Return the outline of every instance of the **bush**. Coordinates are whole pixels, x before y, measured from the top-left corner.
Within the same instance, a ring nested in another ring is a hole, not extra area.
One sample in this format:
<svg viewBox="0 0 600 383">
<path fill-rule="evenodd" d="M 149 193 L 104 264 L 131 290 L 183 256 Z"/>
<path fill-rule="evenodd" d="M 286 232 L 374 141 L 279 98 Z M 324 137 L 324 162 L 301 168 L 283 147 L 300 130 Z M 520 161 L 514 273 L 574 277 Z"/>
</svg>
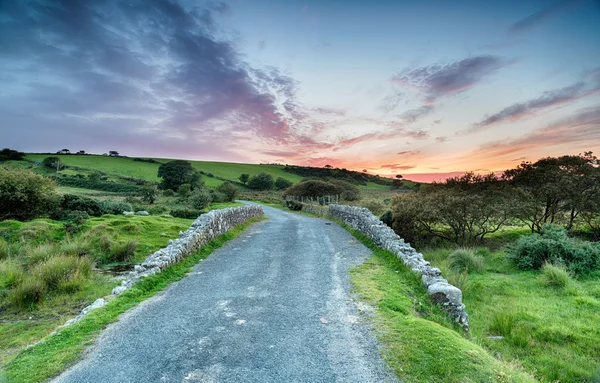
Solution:
<svg viewBox="0 0 600 383">
<path fill-rule="evenodd" d="M 449 267 L 455 271 L 461 273 L 468 273 L 472 271 L 476 271 L 480 272 L 484 269 L 484 264 L 482 258 L 476 254 L 472 249 L 457 249 L 451 253 L 448 257 Z"/>
<path fill-rule="evenodd" d="M 290 181 L 281 177 L 279 177 L 275 180 L 274 185 L 277 190 L 283 190 L 293 185 L 294 184 Z"/>
<path fill-rule="evenodd" d="M 170 189 L 166 189 L 162 191 L 163 196 L 168 197 L 173 197 L 175 194 L 176 193 L 172 190 Z"/>
<path fill-rule="evenodd" d="M 303 205 L 299 202 L 291 200 L 287 200 L 286 202 L 285 200 L 286 207 L 290 210 L 294 211 L 298 211 L 302 210 Z"/>
<path fill-rule="evenodd" d="M 149 204 L 154 204 L 158 196 L 158 189 L 156 185 L 155 184 L 151 184 L 143 187 L 141 191 L 141 197 L 143 201 Z"/>
<path fill-rule="evenodd" d="M 360 189 L 355 185 L 349 182 L 341 180 L 331 180 L 327 182 L 333 185 L 338 189 L 336 194 L 341 196 L 344 200 L 349 201 L 355 201 L 360 199 Z M 378 213 L 373 213 L 376 214 Z"/>
<path fill-rule="evenodd" d="M 196 190 L 190 198 L 190 202 L 191 206 L 195 209 L 200 210 L 207 208 L 212 200 L 212 198 L 210 194 L 204 190 Z"/>
<path fill-rule="evenodd" d="M 372 213 L 377 216 L 381 215 L 382 214 L 386 211 L 386 205 L 382 202 L 376 199 L 371 199 L 361 202 L 360 206 L 367 208 Z M 391 216 L 391 211 L 390 214 Z"/>
<path fill-rule="evenodd" d="M 29 277 L 16 286 L 16 287 L 9 291 L 8 301 L 15 306 L 20 308 L 29 307 L 40 301 L 45 293 L 45 286 L 42 280 L 33 277 Z"/>
<path fill-rule="evenodd" d="M 542 267 L 542 272 L 541 276 L 543 284 L 548 287 L 552 287 L 561 289 L 566 287 L 570 281 L 570 277 L 569 273 L 564 265 L 555 265 L 551 263 L 546 262 Z"/>
<path fill-rule="evenodd" d="M 47 178 L 29 171 L 20 169 L 10 170 L 0 167 L 0 217 L 4 220 L 8 219 L 29 220 L 38 217 L 47 216 L 56 210 L 59 204 L 59 196 L 56 192 L 56 184 Z"/>
<path fill-rule="evenodd" d="M 204 213 L 202 210 L 194 209 L 186 207 L 182 207 L 184 208 L 179 208 L 173 209 L 170 211 L 170 215 L 177 218 L 196 219 L 197 218 Z"/>
<path fill-rule="evenodd" d="M 224 194 L 218 191 L 214 190 L 210 190 L 209 195 L 210 193 L 211 201 L 212 202 L 229 202 L 229 201 L 228 197 Z"/>
<path fill-rule="evenodd" d="M 43 166 L 51 169 L 56 171 L 57 169 L 60 170 L 65 168 L 64 164 L 61 161 L 59 157 L 51 156 L 52 157 L 47 157 L 42 160 L 42 164 Z"/>
<path fill-rule="evenodd" d="M 62 199 L 61 206 L 64 211 L 80 211 L 85 212 L 91 216 L 98 216 L 102 215 L 102 212 L 99 203 L 94 199 L 77 195 L 69 194 L 65 194 Z"/>
<path fill-rule="evenodd" d="M 129 262 L 135 251 L 137 247 L 137 242 L 133 240 L 124 241 L 117 243 L 113 243 L 110 250 L 110 257 L 107 261 L 114 262 Z"/>
<path fill-rule="evenodd" d="M 380 220 L 387 225 L 387 226 L 392 227 L 393 221 L 393 215 L 391 211 L 392 210 L 387 210 L 382 216 L 381 214 Z"/>
<path fill-rule="evenodd" d="M 182 199 L 185 199 L 189 197 L 191 193 L 191 185 L 186 183 L 179 186 L 177 192 L 177 196 Z"/>
<path fill-rule="evenodd" d="M 229 182 L 225 182 L 217 188 L 217 191 L 221 193 L 225 196 L 225 201 L 222 202 L 233 202 L 237 196 L 238 192 L 238 190 L 234 185 Z"/>
<path fill-rule="evenodd" d="M 101 214 L 112 214 L 119 215 L 126 211 L 133 211 L 133 207 L 130 203 L 123 201 L 106 200 L 102 200 L 98 202 Z"/>
<path fill-rule="evenodd" d="M 0 262 L 0 289 L 11 288 L 18 284 L 24 277 L 24 273 L 20 263 L 13 259 L 10 258 Z"/>
<path fill-rule="evenodd" d="M 544 225 L 541 231 L 541 235 L 536 233 L 529 236 L 523 236 L 519 238 L 515 244 L 509 251 L 507 256 L 517 268 L 524 269 L 539 269 L 547 262 L 554 264 L 562 264 L 566 265 L 567 270 L 575 274 L 582 274 L 597 270 L 600 266 L 600 244 L 582 241 L 568 237 L 565 229 L 560 228 L 555 225 Z"/>
<path fill-rule="evenodd" d="M 315 198 L 325 196 L 331 196 L 338 195 L 339 190 L 337 186 L 327 182 L 319 180 L 306 180 L 298 183 L 291 187 L 286 190 L 285 195 L 288 196 Z"/>
<path fill-rule="evenodd" d="M 248 188 L 255 190 L 269 190 L 273 189 L 274 183 L 273 177 L 269 174 L 265 173 L 260 173 L 251 177 L 250 178 L 247 183 Z"/>
</svg>

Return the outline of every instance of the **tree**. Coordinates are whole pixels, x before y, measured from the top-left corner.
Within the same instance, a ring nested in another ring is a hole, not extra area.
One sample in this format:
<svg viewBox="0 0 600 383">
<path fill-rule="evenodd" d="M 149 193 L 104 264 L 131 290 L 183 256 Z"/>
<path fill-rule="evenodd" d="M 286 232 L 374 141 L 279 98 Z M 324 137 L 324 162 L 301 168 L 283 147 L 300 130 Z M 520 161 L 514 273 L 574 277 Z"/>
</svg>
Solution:
<svg viewBox="0 0 600 383">
<path fill-rule="evenodd" d="M 294 184 L 290 181 L 281 177 L 278 177 L 275 181 L 274 185 L 277 190 L 281 190 L 286 189 Z"/>
<path fill-rule="evenodd" d="M 14 150 L 7 148 L 5 148 L 0 151 L 0 161 L 13 160 L 19 161 L 24 159 L 25 153 Z"/>
<path fill-rule="evenodd" d="M 319 197 L 330 196 L 334 196 L 339 195 L 341 191 L 339 187 L 331 183 L 320 180 L 307 180 L 298 183 L 289 188 L 285 192 L 285 196 L 304 197 L 315 198 Z"/>
<path fill-rule="evenodd" d="M 270 190 L 274 187 L 274 182 L 273 177 L 269 174 L 263 172 L 253 176 L 249 179 L 247 184 L 250 189 L 259 190 Z"/>
<path fill-rule="evenodd" d="M 70 150 L 65 148 L 66 149 L 61 149 L 61 150 L 56 153 L 58 154 L 70 154 Z"/>
<path fill-rule="evenodd" d="M 404 177 L 402 175 L 398 174 L 394 177 L 397 179 L 401 179 Z"/>
<path fill-rule="evenodd" d="M 42 165 L 46 167 L 55 170 L 58 174 L 58 171 L 65 168 L 65 166 L 58 157 L 50 156 L 52 157 L 47 157 L 43 159 L 42 164 Z"/>
<path fill-rule="evenodd" d="M 142 188 L 141 193 L 141 197 L 144 202 L 151 204 L 153 204 L 156 200 L 158 196 L 158 189 L 156 185 L 154 184 L 147 184 Z"/>
<path fill-rule="evenodd" d="M 192 191 L 203 188 L 205 183 L 200 172 L 196 170 L 193 170 L 187 177 L 187 181 L 186 183 L 190 185 L 190 190 Z"/>
<path fill-rule="evenodd" d="M 218 192 L 222 193 L 225 197 L 226 201 L 233 202 L 237 196 L 238 190 L 234 185 L 229 182 L 224 182 L 224 183 L 220 185 L 217 189 Z"/>
<path fill-rule="evenodd" d="M 188 181 L 188 177 L 194 170 L 190 162 L 183 160 L 174 160 L 160 165 L 158 171 L 158 177 L 163 179 L 162 180 L 161 186 L 165 189 L 177 190 L 180 186 Z"/>
<path fill-rule="evenodd" d="M 10 219 L 27 220 L 52 214 L 58 207 L 60 203 L 60 198 L 56 191 L 56 186 L 54 182 L 47 178 L 29 171 L 18 169 L 11 170 L 0 167 L 0 220 Z"/>
<path fill-rule="evenodd" d="M 248 181 L 251 175 L 244 173 L 237 178 L 244 184 L 246 184 Z"/>
<path fill-rule="evenodd" d="M 75 154 L 80 155 L 84 155 L 87 153 L 83 150 L 80 150 Z"/>
<path fill-rule="evenodd" d="M 112 150 L 114 151 L 109 151 L 109 156 L 111 156 L 115 157 L 119 156 L 119 152 L 117 151 Z"/>
</svg>

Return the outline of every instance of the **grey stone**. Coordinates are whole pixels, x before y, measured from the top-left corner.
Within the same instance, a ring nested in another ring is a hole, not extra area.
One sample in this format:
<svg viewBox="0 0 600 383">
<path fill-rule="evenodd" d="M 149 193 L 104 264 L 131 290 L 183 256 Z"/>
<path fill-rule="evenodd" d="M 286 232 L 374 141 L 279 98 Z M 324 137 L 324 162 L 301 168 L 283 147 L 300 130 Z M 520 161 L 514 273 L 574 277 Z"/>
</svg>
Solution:
<svg viewBox="0 0 600 383">
<path fill-rule="evenodd" d="M 135 213 L 131 211 L 123 211 L 123 215 L 129 216 L 130 215 L 134 215 Z"/>
<path fill-rule="evenodd" d="M 146 216 L 150 215 L 149 212 L 145 211 L 138 211 L 134 214 L 142 216 Z"/>
</svg>

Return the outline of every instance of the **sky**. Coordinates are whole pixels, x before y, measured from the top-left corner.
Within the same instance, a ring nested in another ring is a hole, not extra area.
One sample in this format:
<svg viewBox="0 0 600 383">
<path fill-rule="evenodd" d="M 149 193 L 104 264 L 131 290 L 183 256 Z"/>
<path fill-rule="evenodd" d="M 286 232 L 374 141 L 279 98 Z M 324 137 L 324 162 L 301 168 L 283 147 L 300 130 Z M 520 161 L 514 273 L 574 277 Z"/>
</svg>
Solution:
<svg viewBox="0 0 600 383">
<path fill-rule="evenodd" d="M 102 154 L 114 149 L 123 155 L 250 163 L 277 163 L 316 166 L 328 165 L 388 176 L 402 174 L 406 179 L 429 181 L 468 172 L 496 172 L 545 157 L 593 151 L 600 156 L 600 0 L 425 1 L 421 0 L 357 1 L 233 0 L 229 1 L 159 0 L 0 0 L 0 146 L 30 152 L 53 152 L 64 148 Z"/>
</svg>

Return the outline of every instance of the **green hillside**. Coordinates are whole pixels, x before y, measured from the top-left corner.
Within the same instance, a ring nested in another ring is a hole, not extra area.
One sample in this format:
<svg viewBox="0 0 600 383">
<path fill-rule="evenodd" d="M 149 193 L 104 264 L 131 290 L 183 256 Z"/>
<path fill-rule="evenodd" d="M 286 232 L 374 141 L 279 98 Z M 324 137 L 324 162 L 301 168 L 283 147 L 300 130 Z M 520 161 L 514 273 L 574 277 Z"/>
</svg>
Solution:
<svg viewBox="0 0 600 383">
<path fill-rule="evenodd" d="M 110 176 L 132 177 L 156 182 L 160 181 L 157 175 L 160 164 L 148 162 L 136 161 L 132 158 L 114 157 L 98 155 L 70 155 L 48 154 L 28 154 L 25 158 L 30 161 L 40 161 L 49 156 L 58 156 L 65 165 L 100 171 Z M 281 177 L 295 183 L 303 179 L 302 176 L 283 171 L 284 165 L 270 165 L 199 161 L 190 161 L 195 169 L 215 176 L 216 177 L 204 176 L 205 184 L 210 187 L 219 186 L 223 181 L 218 178 L 236 181 L 241 173 L 253 175 L 263 172 L 271 175 L 275 178 Z M 389 186 L 379 185 L 369 181 L 366 186 L 360 186 L 361 189 L 389 189 Z M 173 159 L 152 158 L 158 162 L 165 163 Z"/>
</svg>

